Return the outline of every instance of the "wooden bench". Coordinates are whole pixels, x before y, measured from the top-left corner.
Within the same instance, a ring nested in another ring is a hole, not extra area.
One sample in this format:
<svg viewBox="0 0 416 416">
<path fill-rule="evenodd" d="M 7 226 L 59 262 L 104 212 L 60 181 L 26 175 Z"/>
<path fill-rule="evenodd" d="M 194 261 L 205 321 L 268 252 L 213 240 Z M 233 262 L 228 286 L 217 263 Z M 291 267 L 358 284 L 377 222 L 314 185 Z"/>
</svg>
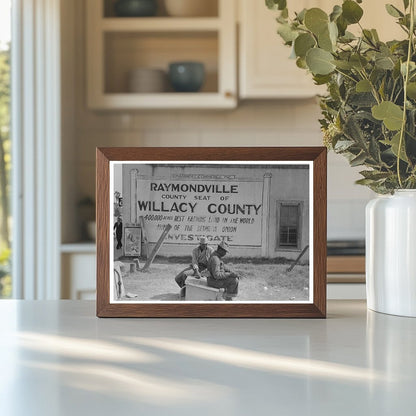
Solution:
<svg viewBox="0 0 416 416">
<path fill-rule="evenodd" d="M 218 289 L 207 286 L 206 279 L 196 279 L 189 276 L 186 281 L 186 288 L 185 301 L 216 301 L 223 300 L 224 289 Z"/>
</svg>

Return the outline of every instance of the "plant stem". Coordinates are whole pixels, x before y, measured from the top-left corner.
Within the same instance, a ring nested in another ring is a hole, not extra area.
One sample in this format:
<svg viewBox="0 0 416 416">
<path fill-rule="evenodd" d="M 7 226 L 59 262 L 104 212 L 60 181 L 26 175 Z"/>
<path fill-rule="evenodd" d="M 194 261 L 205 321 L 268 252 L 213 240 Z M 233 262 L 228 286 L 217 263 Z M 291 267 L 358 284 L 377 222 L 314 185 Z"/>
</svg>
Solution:
<svg viewBox="0 0 416 416">
<path fill-rule="evenodd" d="M 355 83 L 359 82 L 358 81 L 349 75 L 343 72 L 337 68 L 335 68 L 335 71 L 344 76 L 347 78 L 349 78 L 351 80 Z"/>
<path fill-rule="evenodd" d="M 362 71 L 360 71 L 360 75 L 361 75 L 363 79 L 367 80 L 370 85 L 372 94 L 378 105 L 379 103 L 380 105 L 380 100 L 378 94 L 378 93 L 374 85 L 369 78 L 366 73 L 364 68 L 362 66 Z"/>
<path fill-rule="evenodd" d="M 391 94 L 389 98 L 390 101 L 396 102 L 392 100 L 395 98 L 394 97 L 394 93 L 397 83 L 397 82 L 395 79 L 394 81 Z"/>
<path fill-rule="evenodd" d="M 397 172 L 399 184 L 400 188 L 403 188 L 400 171 L 400 160 L 401 152 L 403 144 L 406 125 L 407 96 L 407 85 L 409 78 L 409 71 L 412 53 L 413 46 L 414 28 L 414 0 L 410 0 L 410 27 L 409 34 L 408 51 L 406 63 L 406 70 L 404 78 L 404 92 L 403 111 L 402 124 L 400 132 L 400 136 L 398 149 L 397 160 Z"/>
</svg>

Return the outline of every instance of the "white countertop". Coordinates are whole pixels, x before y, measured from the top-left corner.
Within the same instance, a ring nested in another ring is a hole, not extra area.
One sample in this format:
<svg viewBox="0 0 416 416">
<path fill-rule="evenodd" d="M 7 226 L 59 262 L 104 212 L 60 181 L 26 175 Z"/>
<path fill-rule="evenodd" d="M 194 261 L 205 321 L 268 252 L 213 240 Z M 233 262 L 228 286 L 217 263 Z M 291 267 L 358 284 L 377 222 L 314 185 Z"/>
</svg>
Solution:
<svg viewBox="0 0 416 416">
<path fill-rule="evenodd" d="M 329 301 L 327 320 L 201 319 L 99 319 L 95 317 L 95 302 L 81 301 L 0 301 L 0 416 L 129 415 L 282 415 L 398 415 L 416 415 L 416 319 L 395 317 L 367 311 L 363 301 Z"/>
</svg>

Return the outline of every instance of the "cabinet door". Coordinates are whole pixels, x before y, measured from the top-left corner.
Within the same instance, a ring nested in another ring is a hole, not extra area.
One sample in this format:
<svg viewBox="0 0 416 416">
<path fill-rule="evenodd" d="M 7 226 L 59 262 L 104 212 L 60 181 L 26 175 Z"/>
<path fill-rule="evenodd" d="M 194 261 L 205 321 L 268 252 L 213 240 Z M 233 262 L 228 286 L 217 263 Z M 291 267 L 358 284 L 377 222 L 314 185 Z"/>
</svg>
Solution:
<svg viewBox="0 0 416 416">
<path fill-rule="evenodd" d="M 62 299 L 83 300 L 90 300 L 95 299 L 96 285 L 96 255 L 91 253 L 65 253 L 62 257 Z"/>
<path fill-rule="evenodd" d="M 310 74 L 296 66 L 295 60 L 289 58 L 292 50 L 285 45 L 277 33 L 276 12 L 267 9 L 264 1 L 239 0 L 240 26 L 240 47 L 239 51 L 240 77 L 240 98 L 302 98 L 314 96 L 323 90 L 314 85 Z M 296 10 L 313 7 L 319 7 L 330 10 L 331 6 L 325 7 L 329 0 L 322 1 L 312 0 L 300 0 L 296 2 Z"/>
<path fill-rule="evenodd" d="M 239 61 L 239 86 L 241 98 L 304 98 L 324 93 L 326 89 L 314 85 L 310 74 L 296 66 L 295 61 L 289 58 L 292 50 L 284 45 L 282 40 L 277 34 L 277 24 L 275 18 L 278 12 L 268 10 L 263 0 L 239 0 L 240 36 Z M 386 41 L 395 38 L 402 39 L 404 34 L 391 16 L 386 11 L 384 3 L 379 0 L 366 0 L 360 5 L 364 10 L 364 15 L 361 22 L 364 27 L 377 29 L 381 40 Z M 313 7 L 319 7 L 329 13 L 335 4 L 342 4 L 341 0 L 299 0 L 289 5 L 291 12 Z M 388 2 L 395 5 L 400 9 L 404 8 L 402 0 L 393 0 Z M 361 31 L 357 24 L 349 27 L 350 31 L 357 34 Z"/>
</svg>

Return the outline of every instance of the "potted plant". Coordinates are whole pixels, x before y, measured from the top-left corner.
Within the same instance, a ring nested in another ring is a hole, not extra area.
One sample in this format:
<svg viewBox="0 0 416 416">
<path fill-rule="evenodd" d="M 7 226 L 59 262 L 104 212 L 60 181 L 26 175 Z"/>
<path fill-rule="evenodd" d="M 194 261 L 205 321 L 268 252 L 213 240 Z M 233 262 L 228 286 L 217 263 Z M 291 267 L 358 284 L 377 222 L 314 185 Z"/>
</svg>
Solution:
<svg viewBox="0 0 416 416">
<path fill-rule="evenodd" d="M 340 4 L 334 5 L 329 13 L 319 8 L 304 9 L 290 16 L 286 0 L 266 0 L 267 7 L 278 10 L 278 33 L 286 44 L 291 47 L 297 66 L 310 72 L 315 83 L 326 86 L 327 94 L 320 97 L 322 117 L 320 121 L 325 145 L 333 151 L 346 157 L 352 166 L 363 166 L 362 177 L 357 183 L 369 187 L 381 196 L 368 204 L 366 212 L 366 264 L 367 300 L 369 308 L 382 312 L 416 317 L 416 68 L 414 0 L 404 0 L 400 9 L 392 5 L 380 3 L 373 7 L 384 7 L 404 32 L 404 39 L 382 42 L 376 30 L 362 27 L 360 22 L 364 12 L 361 6 L 362 0 L 345 0 Z M 349 29 L 354 25 L 358 30 L 359 35 L 354 35 Z"/>
</svg>

